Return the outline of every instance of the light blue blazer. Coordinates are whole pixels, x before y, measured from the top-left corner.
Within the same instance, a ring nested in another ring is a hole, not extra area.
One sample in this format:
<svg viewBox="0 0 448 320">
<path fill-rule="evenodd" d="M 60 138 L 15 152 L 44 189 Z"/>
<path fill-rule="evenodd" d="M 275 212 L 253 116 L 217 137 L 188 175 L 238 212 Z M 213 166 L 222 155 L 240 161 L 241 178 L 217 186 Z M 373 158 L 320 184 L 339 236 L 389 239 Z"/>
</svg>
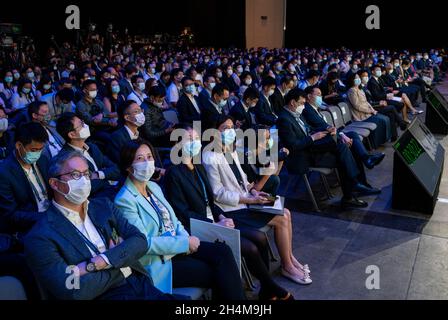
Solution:
<svg viewBox="0 0 448 320">
<path fill-rule="evenodd" d="M 172 293 L 172 265 L 170 257 L 177 254 L 186 253 L 189 249 L 189 235 L 175 215 L 174 211 L 164 196 L 160 187 L 154 182 L 148 182 L 148 187 L 151 192 L 169 211 L 171 219 L 175 227 L 176 232 L 176 236 L 161 236 L 159 233 L 159 219 L 157 214 L 151 205 L 137 190 L 132 181 L 128 178 L 116 197 L 114 203 L 119 208 L 123 215 L 131 224 L 135 226 L 146 236 L 149 248 L 145 255 L 139 259 L 139 260 L 152 277 L 155 286 L 160 290 L 166 293 Z M 162 226 L 162 234 L 166 232 L 164 226 Z"/>
</svg>

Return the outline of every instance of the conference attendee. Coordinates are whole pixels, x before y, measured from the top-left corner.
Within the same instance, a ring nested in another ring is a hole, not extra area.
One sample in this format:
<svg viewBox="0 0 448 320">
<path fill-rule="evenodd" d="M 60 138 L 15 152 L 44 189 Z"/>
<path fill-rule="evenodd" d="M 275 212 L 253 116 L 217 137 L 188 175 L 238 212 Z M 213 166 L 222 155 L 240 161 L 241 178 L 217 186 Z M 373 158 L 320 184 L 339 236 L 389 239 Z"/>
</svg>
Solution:
<svg viewBox="0 0 448 320">
<path fill-rule="evenodd" d="M 4 106 L 0 106 L 0 162 L 8 156 L 11 152 L 13 148 L 14 142 L 13 144 L 13 139 L 14 137 L 12 131 L 7 129 L 9 128 L 8 115 L 6 114 L 6 110 Z"/>
<path fill-rule="evenodd" d="M 131 78 L 131 82 L 133 86 L 133 89 L 131 93 L 127 96 L 127 100 L 131 100 L 134 101 L 140 106 L 147 97 L 146 93 L 145 92 L 145 82 L 142 76 L 138 75 L 136 75 Z"/>
<path fill-rule="evenodd" d="M 257 191 L 248 181 L 246 175 L 242 169 L 234 146 L 236 135 L 232 118 L 224 115 L 217 120 L 215 133 L 212 150 L 204 150 L 202 158 L 213 193 L 215 203 L 224 216 L 233 220 L 236 228 L 245 228 L 260 229 L 269 226 L 274 227 L 275 241 L 280 255 L 282 267 L 282 275 L 296 283 L 306 285 L 312 283 L 309 273 L 309 267 L 298 262 L 292 252 L 292 235 L 291 218 L 289 210 L 285 208 L 282 215 L 275 215 L 251 210 L 249 206 L 256 204 L 264 204 L 268 202 L 266 193 Z"/>
<path fill-rule="evenodd" d="M 172 143 L 170 140 L 170 135 L 174 128 L 175 124 L 168 121 L 164 118 L 165 100 L 166 93 L 162 86 L 157 86 L 150 89 L 148 93 L 148 97 L 141 106 L 144 111 L 145 120 L 144 124 L 140 129 L 142 136 L 152 144 L 157 147 L 169 147 Z"/>
<path fill-rule="evenodd" d="M 332 71 L 327 74 L 325 79 L 318 85 L 322 93 L 322 97 L 324 102 L 329 105 L 337 105 L 345 100 L 343 94 L 345 93 L 346 89 L 340 85 L 339 80 L 339 76 L 337 71 Z"/>
<path fill-rule="evenodd" d="M 298 88 L 302 90 L 304 90 L 309 86 L 313 86 L 317 85 L 319 80 L 320 74 L 318 71 L 314 70 L 310 70 L 307 74 L 305 79 L 299 82 Z"/>
<path fill-rule="evenodd" d="M 49 192 L 47 171 L 48 169 L 49 159 L 41 155 L 44 148 L 48 140 L 48 135 L 44 128 L 38 123 L 31 122 L 22 125 L 16 129 L 14 140 L 14 150 L 4 161 L 0 163 L 0 232 L 12 234 L 19 232 L 27 232 L 32 226 L 42 215 L 41 213 L 48 209 L 51 196 Z"/>
<path fill-rule="evenodd" d="M 369 104 L 376 110 L 389 118 L 389 126 L 387 127 L 388 137 L 392 143 L 394 141 L 398 138 L 398 133 L 397 129 L 399 126 L 402 130 L 406 130 L 407 124 L 400 115 L 396 108 L 393 106 L 388 104 L 387 100 L 374 100 L 373 96 L 368 88 L 369 78 L 367 71 L 363 71 L 360 73 L 361 79 L 361 89 L 364 93 Z"/>
<path fill-rule="evenodd" d="M 123 104 L 126 100 L 126 97 L 122 94 L 120 90 L 121 90 L 118 80 L 114 79 L 112 79 L 106 83 L 106 94 L 103 99 L 103 101 L 105 108 L 111 117 L 112 116 L 118 116 L 118 112 L 119 106 Z"/>
<path fill-rule="evenodd" d="M 236 127 L 244 131 L 248 129 L 253 128 L 255 124 L 255 115 L 253 111 L 256 106 L 259 99 L 259 92 L 255 89 L 248 87 L 245 91 L 242 98 L 230 111 L 230 115 L 234 118 Z"/>
<path fill-rule="evenodd" d="M 57 155 L 65 144 L 64 140 L 55 129 L 55 126 L 50 125 L 51 117 L 49 107 L 47 103 L 42 101 L 35 101 L 30 104 L 27 109 L 29 119 L 34 122 L 41 124 L 46 131 L 48 135 L 48 141 L 45 148 L 44 153 L 45 157 L 51 158 Z"/>
<path fill-rule="evenodd" d="M 176 105 L 180 122 L 185 123 L 192 125 L 194 121 L 201 121 L 201 105 L 198 97 L 197 96 L 197 90 L 192 78 L 186 77 L 181 80 L 183 91 Z"/>
<path fill-rule="evenodd" d="M 133 76 L 137 75 L 137 68 L 133 65 L 127 65 L 125 69 L 125 76 L 121 79 L 119 80 L 120 90 L 120 91 L 123 95 L 123 96 L 127 97 L 132 93 L 133 89 L 132 81 L 131 80 Z"/>
<path fill-rule="evenodd" d="M 212 91 L 215 86 L 216 86 L 216 82 L 215 78 L 211 75 L 210 74 L 206 74 L 203 79 L 203 90 L 199 93 L 198 97 L 200 104 L 200 105 L 204 105 L 208 103 L 212 96 Z"/>
<path fill-rule="evenodd" d="M 21 79 L 18 83 L 17 88 L 17 92 L 14 93 L 11 99 L 11 116 L 14 115 L 15 111 L 20 110 L 28 106 L 32 102 L 36 100 L 35 94 L 32 87 L 33 85 L 32 81 L 27 79 Z"/>
<path fill-rule="evenodd" d="M 66 88 L 62 88 L 61 90 L 45 95 L 40 100 L 46 102 L 49 108 L 50 113 L 51 121 L 55 121 L 62 114 L 66 112 L 74 112 L 74 93 L 72 89 Z"/>
<path fill-rule="evenodd" d="M 148 249 L 147 239 L 137 228 L 127 222 L 108 199 L 88 199 L 91 189 L 89 164 L 87 160 L 78 152 L 68 152 L 57 157 L 49 169 L 49 181 L 54 197 L 50 207 L 25 239 L 25 254 L 27 261 L 44 293 L 49 299 L 72 300 L 158 300 L 173 299 L 171 295 L 165 295 L 154 287 L 150 277 L 138 260 Z M 67 280 L 70 275 L 77 276 L 72 283 Z"/>
<path fill-rule="evenodd" d="M 359 199 L 354 196 L 354 192 L 360 192 L 366 194 L 374 194 L 378 192 L 358 182 L 359 171 L 351 152 L 347 145 L 343 143 L 336 143 L 331 136 L 337 134 L 335 128 L 328 130 L 328 124 L 321 127 L 310 127 L 306 120 L 302 117 L 302 113 L 305 107 L 306 95 L 301 89 L 292 89 L 285 99 L 286 105 L 279 118 L 277 125 L 279 138 L 282 143 L 290 152 L 286 162 L 288 173 L 299 175 L 306 174 L 311 166 L 318 167 L 337 168 L 341 177 L 341 186 L 343 194 L 341 201 L 342 208 L 355 207 L 366 207 L 368 203 Z"/>
<path fill-rule="evenodd" d="M 202 105 L 201 119 L 202 123 L 202 129 L 204 130 L 212 128 L 215 128 L 216 122 L 220 117 L 222 115 L 228 114 L 226 108 L 227 104 L 230 94 L 230 92 L 227 86 L 221 84 L 217 84 L 212 91 L 211 97 L 206 103 Z"/>
<path fill-rule="evenodd" d="M 194 163 L 193 158 L 200 155 L 202 143 L 199 134 L 192 128 L 185 125 L 179 128 L 185 130 L 180 140 L 175 147 L 182 151 L 181 163 L 171 166 L 167 173 L 165 183 L 165 194 L 169 203 L 171 204 L 177 217 L 187 230 L 190 230 L 190 218 L 217 224 L 229 228 L 235 228 L 233 220 L 224 216 L 214 202 L 213 192 L 205 170 L 202 164 L 198 163 Z M 264 300 L 282 300 L 293 299 L 292 295 L 276 283 L 272 278 L 268 270 L 269 260 L 267 249 L 266 239 L 262 233 L 254 229 L 247 229 L 240 230 L 241 248 L 241 253 L 245 260 L 249 270 L 260 282 L 259 299 Z"/>
<path fill-rule="evenodd" d="M 184 74 L 181 68 L 176 68 L 171 71 L 171 83 L 167 89 L 167 93 L 166 99 L 169 105 L 175 108 L 181 94 L 182 85 L 181 82 L 184 77 Z"/>
<path fill-rule="evenodd" d="M 198 238 L 189 235 L 175 215 L 174 211 L 164 196 L 162 191 L 156 183 L 149 181 L 154 173 L 155 165 L 152 147 L 149 143 L 132 141 L 123 148 L 120 163 L 121 168 L 128 176 L 124 185 L 115 199 L 115 205 L 120 210 L 122 215 L 128 222 L 136 227 L 146 236 L 149 246 L 146 253 L 140 260 L 153 279 L 155 286 L 164 293 L 171 293 L 173 288 L 180 287 L 198 287 L 211 288 L 214 297 L 224 300 L 240 300 L 244 299 L 240 275 L 230 248 L 226 244 L 200 242 Z"/>
<path fill-rule="evenodd" d="M 4 102 L 4 106 L 6 109 L 7 113 L 9 113 L 11 105 L 11 99 L 14 93 L 16 92 L 17 88 L 16 83 L 14 79 L 12 71 L 6 71 L 4 74 L 3 82 L 0 82 L 0 97 Z"/>
<path fill-rule="evenodd" d="M 279 114 L 280 110 L 281 111 L 285 104 L 284 98 L 287 93 L 292 89 L 294 88 L 294 83 L 293 78 L 287 75 L 283 77 L 282 77 L 280 81 L 280 85 L 275 88 L 274 92 L 269 98 L 272 108 L 273 109 L 275 114 Z"/>
<path fill-rule="evenodd" d="M 118 166 L 114 163 L 105 155 L 101 151 L 94 142 L 85 142 L 90 136 L 90 131 L 89 126 L 85 123 L 73 113 L 65 113 L 57 120 L 56 129 L 60 135 L 66 142 L 60 153 L 64 153 L 76 151 L 80 152 L 88 161 L 89 168 L 92 173 L 91 178 L 92 189 L 91 193 L 91 197 L 107 197 L 112 200 L 117 191 L 115 185 L 121 178 L 120 172 Z"/>
<path fill-rule="evenodd" d="M 45 75 L 39 83 L 36 88 L 36 100 L 41 100 L 42 96 L 49 94 L 54 93 L 53 84 L 53 83 L 50 77 L 46 75 Z"/>
<path fill-rule="evenodd" d="M 270 100 L 271 95 L 274 93 L 276 86 L 276 82 L 273 78 L 268 76 L 262 80 L 262 87 L 259 100 L 254 110 L 256 116 L 256 120 L 257 124 L 261 124 L 269 126 L 273 126 L 277 120 L 277 116 Z"/>
<path fill-rule="evenodd" d="M 109 131 L 117 126 L 117 119 L 109 117 L 109 114 L 101 100 L 97 99 L 97 86 L 95 80 L 85 80 L 82 85 L 83 98 L 76 104 L 76 113 L 79 118 L 91 127 L 93 136 L 106 144 L 109 142 Z"/>
</svg>

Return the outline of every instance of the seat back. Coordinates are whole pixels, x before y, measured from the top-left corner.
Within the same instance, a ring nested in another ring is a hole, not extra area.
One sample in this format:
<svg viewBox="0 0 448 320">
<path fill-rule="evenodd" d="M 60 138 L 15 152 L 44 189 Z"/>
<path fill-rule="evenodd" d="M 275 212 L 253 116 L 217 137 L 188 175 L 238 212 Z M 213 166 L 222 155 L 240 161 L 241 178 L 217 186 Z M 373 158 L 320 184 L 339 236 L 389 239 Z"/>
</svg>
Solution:
<svg viewBox="0 0 448 320">
<path fill-rule="evenodd" d="M 0 278 L 0 300 L 27 300 L 27 297 L 24 288 L 22 284 L 17 278 L 9 276 L 3 276 L 1 277 Z"/>
<path fill-rule="evenodd" d="M 340 111 L 339 107 L 333 106 L 329 106 L 328 109 L 332 116 L 334 124 L 334 126 L 338 129 L 345 126 L 345 124 L 341 110 Z"/>
<path fill-rule="evenodd" d="M 334 126 L 334 123 L 333 118 L 330 111 L 325 110 L 321 110 L 320 112 L 324 119 L 328 125 Z"/>
<path fill-rule="evenodd" d="M 352 121 L 352 117 L 351 110 L 347 103 L 345 102 L 340 102 L 338 105 L 339 109 L 340 109 L 344 120 L 344 124 L 347 124 L 351 122 Z"/>
</svg>

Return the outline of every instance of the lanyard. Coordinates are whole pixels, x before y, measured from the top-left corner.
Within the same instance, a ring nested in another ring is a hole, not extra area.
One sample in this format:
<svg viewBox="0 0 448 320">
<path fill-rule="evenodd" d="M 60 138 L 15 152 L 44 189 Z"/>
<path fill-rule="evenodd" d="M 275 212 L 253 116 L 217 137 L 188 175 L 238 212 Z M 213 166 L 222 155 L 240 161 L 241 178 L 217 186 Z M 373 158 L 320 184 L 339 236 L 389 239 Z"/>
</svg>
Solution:
<svg viewBox="0 0 448 320">
<path fill-rule="evenodd" d="M 85 243 L 96 255 L 100 255 L 101 253 L 97 247 L 97 246 L 92 243 L 77 227 L 73 225 L 73 226 L 78 233 L 83 239 Z M 106 242 L 103 235 L 97 230 L 97 231 L 101 238 L 105 246 L 106 246 Z"/>
<path fill-rule="evenodd" d="M 202 187 L 204 198 L 204 199 L 206 206 L 209 206 L 209 200 L 207 194 L 206 187 L 205 189 L 205 184 L 199 172 L 195 166 L 195 171 L 198 177 Z"/>
<path fill-rule="evenodd" d="M 159 234 L 162 234 L 163 230 L 162 225 L 163 227 L 163 221 L 162 214 L 160 209 L 155 202 L 150 193 L 149 197 L 149 201 L 146 197 L 144 197 L 153 208 L 155 210 L 158 217 L 159 223 Z"/>
<path fill-rule="evenodd" d="M 138 95 L 138 93 L 133 90 L 133 92 L 138 99 L 139 99 L 141 103 L 143 103 L 143 99 Z"/>
<path fill-rule="evenodd" d="M 34 166 L 33 164 L 31 167 L 31 172 L 34 176 L 43 194 L 46 196 L 46 189 L 42 184 L 39 177 L 35 171 Z M 26 175 L 31 187 L 33 192 L 37 198 L 38 200 L 38 202 L 42 202 L 45 199 L 41 199 L 41 196 L 40 198 L 39 193 L 35 186 L 31 181 L 28 175 L 28 173 L 29 172 L 25 171 Z"/>
</svg>

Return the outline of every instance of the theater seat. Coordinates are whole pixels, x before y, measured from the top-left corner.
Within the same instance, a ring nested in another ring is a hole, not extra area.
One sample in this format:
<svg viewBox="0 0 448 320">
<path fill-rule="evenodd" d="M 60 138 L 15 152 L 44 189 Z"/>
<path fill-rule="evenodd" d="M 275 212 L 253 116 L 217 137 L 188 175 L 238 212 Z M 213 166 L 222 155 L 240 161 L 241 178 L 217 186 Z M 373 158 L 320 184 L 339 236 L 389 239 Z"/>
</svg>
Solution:
<svg viewBox="0 0 448 320">
<path fill-rule="evenodd" d="M 17 278 L 9 276 L 2 276 L 4 277 L 0 277 L 0 300 L 27 300 L 26 294 L 22 284 Z"/>
<path fill-rule="evenodd" d="M 184 287 L 182 288 L 173 288 L 173 294 L 177 294 L 186 296 L 190 296 L 192 300 L 200 300 L 201 298 L 205 300 L 209 300 L 208 294 L 209 289 L 204 288 L 192 287 Z"/>
</svg>

